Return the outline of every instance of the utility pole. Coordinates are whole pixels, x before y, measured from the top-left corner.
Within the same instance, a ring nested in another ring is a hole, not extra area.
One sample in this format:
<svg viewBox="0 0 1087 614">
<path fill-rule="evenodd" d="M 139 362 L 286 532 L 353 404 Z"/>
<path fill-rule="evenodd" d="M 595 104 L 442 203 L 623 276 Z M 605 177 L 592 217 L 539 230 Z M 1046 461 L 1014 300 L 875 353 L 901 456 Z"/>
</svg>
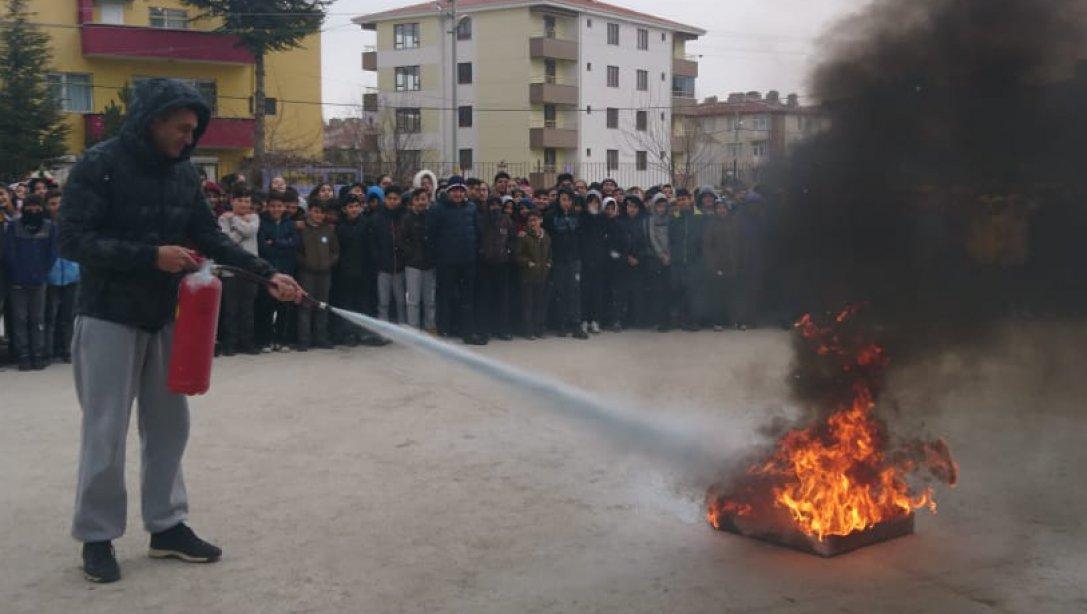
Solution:
<svg viewBox="0 0 1087 614">
<path fill-rule="evenodd" d="M 735 148 L 735 152 L 733 166 L 733 182 L 738 184 L 738 159 L 743 150 L 740 138 L 740 133 L 742 125 L 741 115 L 737 111 L 734 121 L 735 134 L 734 138 Z"/>
<path fill-rule="evenodd" d="M 459 156 L 458 141 L 459 119 L 458 94 L 458 84 L 459 78 L 458 73 L 457 44 L 459 32 L 459 27 L 457 13 L 457 0 L 450 0 L 450 16 L 452 27 L 450 33 L 452 37 L 451 47 L 452 55 L 451 83 L 452 115 L 451 129 L 452 133 L 452 150 L 453 168 L 459 172 Z"/>
</svg>

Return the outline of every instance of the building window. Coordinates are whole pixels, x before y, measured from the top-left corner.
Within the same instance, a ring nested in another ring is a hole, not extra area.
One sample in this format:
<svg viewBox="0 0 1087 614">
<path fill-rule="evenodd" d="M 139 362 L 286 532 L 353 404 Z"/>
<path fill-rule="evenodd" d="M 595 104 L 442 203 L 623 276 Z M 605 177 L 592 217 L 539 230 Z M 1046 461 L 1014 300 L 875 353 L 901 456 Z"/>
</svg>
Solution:
<svg viewBox="0 0 1087 614">
<path fill-rule="evenodd" d="M 593 63 L 589 62 L 587 64 L 587 72 L 591 72 L 592 70 L 592 64 Z"/>
<path fill-rule="evenodd" d="M 418 23 L 408 23 L 404 24 L 394 24 L 394 49 L 405 49 L 418 48 L 420 45 L 420 27 Z"/>
<path fill-rule="evenodd" d="M 619 88 L 619 67 L 615 66 L 607 66 L 607 87 Z"/>
<path fill-rule="evenodd" d="M 649 33 L 647 29 L 638 29 L 637 34 L 637 45 L 639 50 L 648 50 Z"/>
<path fill-rule="evenodd" d="M 619 110 L 616 108 L 607 108 L 606 119 L 606 127 L 609 129 L 618 129 L 619 125 Z"/>
<path fill-rule="evenodd" d="M 113 1 L 99 2 L 99 23 L 113 25 L 124 25 L 124 2 L 121 0 Z"/>
<path fill-rule="evenodd" d="M 767 151 L 767 141 L 757 141 L 752 143 L 752 156 L 756 158 L 762 157 L 766 155 Z"/>
<path fill-rule="evenodd" d="M 462 171 L 466 171 L 473 168 L 473 149 L 459 149 L 459 166 Z"/>
<path fill-rule="evenodd" d="M 459 21 L 457 29 L 457 40 L 461 41 L 472 40 L 472 22 L 471 18 L 465 17 Z"/>
<path fill-rule="evenodd" d="M 641 110 L 636 112 L 636 129 L 639 131 L 646 131 L 648 122 L 647 117 L 647 112 Z"/>
<path fill-rule="evenodd" d="M 557 65 L 554 59 L 549 58 L 544 60 L 545 70 L 545 82 L 548 83 L 553 84 L 557 82 Z"/>
<path fill-rule="evenodd" d="M 153 7 L 149 9 L 149 18 L 150 26 L 154 28 L 175 29 L 187 29 L 189 24 L 188 15 L 187 11 L 182 9 L 174 9 Z"/>
<path fill-rule="evenodd" d="M 421 87 L 420 76 L 420 66 L 414 66 L 395 67 L 395 91 L 399 92 L 406 91 L 420 91 Z"/>
<path fill-rule="evenodd" d="M 618 170 L 619 164 L 619 151 L 609 149 L 606 153 L 606 163 L 607 171 L 611 171 Z"/>
<path fill-rule="evenodd" d="M 398 108 L 395 115 L 396 131 L 402 134 L 412 134 L 421 132 L 421 110 L 418 108 Z"/>
<path fill-rule="evenodd" d="M 557 107 L 553 104 L 546 104 L 543 109 L 544 111 L 544 128 L 557 128 Z"/>
<path fill-rule="evenodd" d="M 459 106 L 458 111 L 458 126 L 462 128 L 469 128 L 473 126 L 473 106 Z"/>
<path fill-rule="evenodd" d="M 265 116 L 276 115 L 277 111 L 277 98 L 265 97 L 264 102 Z M 249 97 L 249 103 L 250 113 L 255 113 L 254 97 Z M 204 94 L 206 99 L 209 95 Z"/>
<path fill-rule="evenodd" d="M 666 113 L 663 111 L 661 111 L 660 114 L 660 119 L 662 122 L 666 121 Z"/>
<path fill-rule="evenodd" d="M 593 25 L 592 19 L 587 19 L 587 28 L 591 29 Z"/>
<path fill-rule="evenodd" d="M 691 77 L 675 75 L 673 78 L 673 96 L 691 98 L 695 98 L 695 79 Z"/>
<path fill-rule="evenodd" d="M 636 170 L 641 171 L 647 170 L 648 164 L 647 151 L 636 151 Z"/>
<path fill-rule="evenodd" d="M 586 109 L 586 113 L 587 115 L 591 115 L 593 110 L 591 105 L 587 105 Z"/>
<path fill-rule="evenodd" d="M 764 131 L 768 130 L 768 126 L 769 122 L 768 117 L 763 115 L 759 115 L 754 118 L 753 125 L 753 130 L 760 131 Z"/>
<path fill-rule="evenodd" d="M 87 113 L 93 111 L 92 78 L 91 74 L 73 73 L 50 73 L 47 78 L 48 84 L 53 95 L 61 110 L 68 112 Z"/>
<path fill-rule="evenodd" d="M 473 78 L 472 63 L 470 62 L 457 63 L 457 76 L 458 84 L 472 84 Z"/>
<path fill-rule="evenodd" d="M 662 42 L 666 42 L 667 40 L 667 34 L 663 32 L 661 34 L 661 40 Z"/>
<path fill-rule="evenodd" d="M 661 80 L 662 82 L 666 82 L 667 80 L 667 74 L 666 72 L 662 72 L 661 75 Z"/>
<path fill-rule="evenodd" d="M 637 91 L 648 91 L 648 70 L 637 70 Z"/>
<path fill-rule="evenodd" d="M 543 19 L 544 23 L 544 32 L 546 38 L 553 39 L 557 37 L 556 18 L 552 15 L 545 15 Z"/>
<path fill-rule="evenodd" d="M 592 149 L 591 148 L 587 148 L 586 151 L 586 158 L 591 157 L 592 153 Z"/>
<path fill-rule="evenodd" d="M 607 44 L 612 45 L 618 46 L 620 44 L 619 39 L 619 24 L 613 23 L 607 23 Z"/>
<path fill-rule="evenodd" d="M 736 158 L 740 157 L 742 153 L 742 144 L 738 143 L 728 143 L 727 146 L 727 154 L 729 157 Z"/>
<path fill-rule="evenodd" d="M 553 148 L 545 148 L 544 153 L 544 172 L 556 172 L 557 164 L 557 151 Z"/>
</svg>

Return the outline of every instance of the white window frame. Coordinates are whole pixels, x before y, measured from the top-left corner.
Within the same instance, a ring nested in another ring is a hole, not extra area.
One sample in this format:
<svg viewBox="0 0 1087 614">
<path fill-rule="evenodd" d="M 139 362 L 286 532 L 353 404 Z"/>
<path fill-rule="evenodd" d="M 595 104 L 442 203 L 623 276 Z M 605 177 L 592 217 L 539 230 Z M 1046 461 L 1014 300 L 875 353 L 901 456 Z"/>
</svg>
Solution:
<svg viewBox="0 0 1087 614">
<path fill-rule="evenodd" d="M 188 11 L 184 9 L 157 7 L 149 7 L 149 24 L 151 28 L 168 29 L 189 29 L 189 20 Z"/>
<path fill-rule="evenodd" d="M 124 25 L 124 12 L 125 4 L 124 0 L 101 0 L 98 2 L 99 10 L 99 23 L 107 25 Z"/>
<path fill-rule="evenodd" d="M 93 75 L 88 73 L 75 73 L 57 72 L 48 74 L 47 80 L 56 97 L 61 110 L 65 112 L 76 113 L 93 113 Z M 77 95 L 73 95 L 74 88 L 85 88 Z M 72 83 L 80 80 L 84 81 L 81 83 Z"/>
<path fill-rule="evenodd" d="M 648 29 L 640 28 L 637 31 L 637 48 L 640 50 L 648 50 L 649 46 L 649 33 Z"/>
<path fill-rule="evenodd" d="M 394 68 L 394 91 L 398 92 L 421 91 L 421 70 L 419 65 L 413 65 L 409 66 L 399 66 Z"/>
<path fill-rule="evenodd" d="M 607 87 L 614 88 L 620 88 L 620 70 L 618 66 L 613 66 L 609 65 L 607 68 Z"/>
<path fill-rule="evenodd" d="M 648 70 L 636 69 L 636 89 L 639 91 L 648 91 L 648 84 L 649 74 Z"/>
<path fill-rule="evenodd" d="M 619 169 L 619 150 L 610 149 L 606 151 L 606 167 L 608 172 L 615 171 Z"/>
<path fill-rule="evenodd" d="M 757 158 L 765 157 L 768 152 L 768 141 L 755 141 L 751 143 L 752 149 L 752 157 Z"/>
<path fill-rule="evenodd" d="M 402 107 L 395 110 L 395 128 L 397 133 L 402 134 L 418 134 L 422 132 L 422 112 L 420 108 L 410 108 Z"/>
<path fill-rule="evenodd" d="M 618 46 L 620 45 L 620 25 L 617 23 L 607 23 L 607 45 Z"/>
<path fill-rule="evenodd" d="M 398 50 L 405 49 L 415 49 L 420 47 L 420 41 L 421 37 L 420 26 L 419 22 L 411 22 L 409 23 L 399 23 L 393 25 L 394 45 L 394 49 Z M 408 33 L 414 35 L 409 38 Z M 407 44 L 410 42 L 414 44 Z"/>
</svg>

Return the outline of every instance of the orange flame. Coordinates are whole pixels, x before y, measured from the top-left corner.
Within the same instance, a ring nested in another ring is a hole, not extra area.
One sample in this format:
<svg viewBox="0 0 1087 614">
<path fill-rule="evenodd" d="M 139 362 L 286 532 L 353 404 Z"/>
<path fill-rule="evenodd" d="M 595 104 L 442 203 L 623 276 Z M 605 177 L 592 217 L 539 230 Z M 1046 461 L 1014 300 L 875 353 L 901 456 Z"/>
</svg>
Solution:
<svg viewBox="0 0 1087 614">
<path fill-rule="evenodd" d="M 851 306 L 838 314 L 828 326 L 819 326 L 809 314 L 796 324 L 797 332 L 810 343 L 810 348 L 818 357 L 835 360 L 852 399 L 822 421 L 808 428 L 790 431 L 781 438 L 769 458 L 749 468 L 749 476 L 760 479 L 756 488 L 770 488 L 772 505 L 788 511 L 799 530 L 820 540 L 832 535 L 842 536 L 868 529 L 879 523 L 899 518 L 923 506 L 935 512 L 936 506 L 931 486 L 914 495 L 905 479 L 923 466 L 939 479 L 955 484 L 957 469 L 944 442 L 912 442 L 888 455 L 888 439 L 883 423 L 874 414 L 873 386 L 877 386 L 887 361 L 880 346 L 844 336 L 841 329 L 863 306 Z M 745 500 L 711 497 L 707 507 L 707 520 L 716 528 L 720 528 L 723 517 L 757 516 L 756 506 Z"/>
</svg>

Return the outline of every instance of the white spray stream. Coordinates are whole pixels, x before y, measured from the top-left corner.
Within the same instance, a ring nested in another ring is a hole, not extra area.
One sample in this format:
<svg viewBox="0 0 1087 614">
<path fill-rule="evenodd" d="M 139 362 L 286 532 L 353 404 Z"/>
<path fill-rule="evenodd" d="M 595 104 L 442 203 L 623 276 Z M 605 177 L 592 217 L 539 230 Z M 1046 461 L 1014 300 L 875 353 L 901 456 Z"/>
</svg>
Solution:
<svg viewBox="0 0 1087 614">
<path fill-rule="evenodd" d="M 726 451 L 709 443 L 701 426 L 694 424 L 679 424 L 674 418 L 664 419 L 660 416 L 642 415 L 629 409 L 623 409 L 549 376 L 537 373 L 530 373 L 434 338 L 418 330 L 381 321 L 362 314 L 329 307 L 331 312 L 348 321 L 398 343 L 433 354 L 496 380 L 512 385 L 544 401 L 540 406 L 556 413 L 578 419 L 596 426 L 601 433 L 614 441 L 641 453 L 650 453 L 687 468 L 702 471 L 719 471 L 727 461 Z"/>
</svg>

